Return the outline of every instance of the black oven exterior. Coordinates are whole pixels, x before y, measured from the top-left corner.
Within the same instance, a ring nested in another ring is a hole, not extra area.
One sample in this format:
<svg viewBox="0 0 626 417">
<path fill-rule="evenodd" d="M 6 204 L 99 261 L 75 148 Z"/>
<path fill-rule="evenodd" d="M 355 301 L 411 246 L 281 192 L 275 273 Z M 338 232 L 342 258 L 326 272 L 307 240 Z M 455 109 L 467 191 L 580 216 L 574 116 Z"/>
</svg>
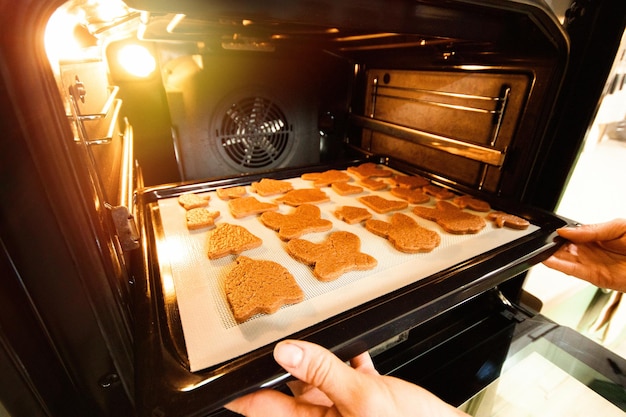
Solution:
<svg viewBox="0 0 626 417">
<path fill-rule="evenodd" d="M 147 323 L 159 319 L 158 304 L 140 305 L 155 296 L 152 286 L 137 282 L 156 268 L 141 251 L 131 249 L 136 235 L 124 241 L 120 232 L 133 227 L 123 221 L 116 223 L 113 214 L 129 204 L 128 190 L 143 189 L 142 177 L 155 184 L 179 181 L 170 149 L 165 149 L 156 166 L 170 166 L 171 176 L 158 177 L 158 170 L 134 166 L 134 157 L 105 156 L 132 171 L 147 170 L 119 190 L 120 179 L 103 176 L 88 147 L 67 143 L 72 135 L 63 103 L 46 59 L 42 38 L 46 20 L 61 3 L 32 0 L 9 6 L 3 2 L 1 52 L 3 131 L 0 171 L 3 199 L 0 226 L 3 289 L 0 333 L 3 373 L 0 389 L 2 404 L 11 415 L 176 415 L 200 415 L 217 409 L 204 401 L 202 391 L 170 400 L 157 397 L 169 392 L 162 387 L 176 384 L 176 377 L 187 384 L 189 376 L 165 359 L 154 361 L 154 357 L 137 357 L 137 353 L 163 348 L 163 341 Z M 545 36 L 554 39 L 557 69 L 539 88 L 554 102 L 536 107 L 551 112 L 535 115 L 540 121 L 531 133 L 537 142 L 536 154 L 519 156 L 528 159 L 517 171 L 505 172 L 500 184 L 504 197 L 536 207 L 539 218 L 555 206 L 594 112 L 624 28 L 624 3 L 616 0 L 572 5 L 567 14 L 567 37 Z M 390 372 L 398 367 L 396 361 L 440 345 L 442 340 L 428 339 L 429 326 L 448 327 L 451 332 L 464 326 L 455 322 L 468 299 L 484 307 L 502 292 L 507 298 L 518 302 L 522 271 L 548 253 L 531 256 L 538 242 L 529 242 L 520 254 L 514 251 L 498 255 L 501 263 L 515 266 L 502 275 L 490 275 L 487 260 L 471 270 L 459 287 L 442 287 L 427 295 L 433 300 L 444 297 L 447 302 L 428 306 L 438 311 L 424 313 L 424 317 L 439 317 L 419 327 L 418 335 L 427 342 L 399 354 L 381 353 L 380 366 Z M 310 339 L 329 344 L 344 357 L 383 341 L 389 334 L 366 327 L 354 329 L 353 343 L 344 344 L 335 331 L 306 334 Z M 370 14 L 378 2 L 367 2 L 355 8 L 366 19 L 377 20 L 378 29 L 402 29 L 406 10 L 394 10 L 384 20 Z M 430 2 L 415 3 L 434 14 L 419 19 L 426 32 L 433 31 L 432 22 L 450 20 L 443 9 Z M 133 138 L 147 129 L 129 115 L 130 124 L 121 123 L 114 137 Z M 140 203 L 181 188 L 160 185 L 140 193 Z M 490 10 L 489 2 L 453 2 L 459 14 L 472 7 Z M 430 388 L 453 403 L 464 400 L 439 389 L 435 378 Z M 253 1 L 246 6 L 257 16 L 269 12 Z M 134 386 L 136 380 L 147 383 L 146 377 L 167 378 L 150 386 Z M 272 366 L 265 351 L 257 364 L 264 369 Z M 389 321 L 403 330 L 420 321 L 407 325 L 396 317 Z M 224 394 L 224 399 L 256 386 L 257 381 L 239 391 Z M 124 101 L 132 103 L 133 91 L 120 94 Z M 162 374 L 151 366 L 163 366 L 175 371 Z M 153 2 L 150 7 L 168 9 L 167 2 Z M 444 28 L 450 38 L 458 34 L 452 25 Z M 139 241 L 144 251 L 149 251 L 145 233 Z M 136 334 L 138 321 L 148 333 Z M 430 70 L 443 64 L 436 60 L 427 66 Z M 401 68 L 404 64 L 389 56 L 390 62 Z M 407 305 L 411 294 L 398 295 Z M 454 55 L 438 54 L 440 59 L 454 59 Z M 548 214 L 550 228 L 559 227 Z M 545 244 L 550 247 L 551 234 L 545 235 Z M 520 5 L 524 9 L 536 10 L 534 5 Z M 551 27 L 548 22 L 539 22 L 538 27 Z M 542 12 L 532 18 L 548 19 Z M 467 292 L 459 291 L 467 285 L 473 290 Z M 513 47 L 515 39 L 504 39 Z M 467 22 L 480 26 L 480 20 Z"/>
</svg>

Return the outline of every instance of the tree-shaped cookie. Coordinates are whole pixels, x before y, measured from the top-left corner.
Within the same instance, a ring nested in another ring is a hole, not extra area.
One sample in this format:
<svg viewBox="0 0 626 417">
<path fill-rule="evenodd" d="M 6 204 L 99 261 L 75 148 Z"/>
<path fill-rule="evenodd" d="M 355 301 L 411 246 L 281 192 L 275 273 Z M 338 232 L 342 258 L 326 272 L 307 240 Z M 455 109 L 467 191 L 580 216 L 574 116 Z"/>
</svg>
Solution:
<svg viewBox="0 0 626 417">
<path fill-rule="evenodd" d="M 245 256 L 239 256 L 236 261 L 236 265 L 228 274 L 225 281 L 225 290 L 226 296 L 236 321 L 240 323 L 245 321 L 257 314 L 273 314 L 283 305 L 299 303 L 304 299 L 304 294 L 291 273 L 283 266 L 275 262 L 267 260 L 254 260 Z"/>
<path fill-rule="evenodd" d="M 436 232 L 422 227 L 413 219 L 406 214 L 398 213 L 394 213 L 391 217 L 390 222 L 374 219 L 366 221 L 365 226 L 367 230 L 377 235 L 387 238 L 392 245 L 399 251 L 407 253 L 412 253 L 429 252 L 439 245 L 441 240 L 440 235 Z"/>
<path fill-rule="evenodd" d="M 377 260 L 371 256 L 361 252 L 360 251 L 361 242 L 358 236 L 352 233 L 344 231 L 338 231 L 330 234 L 324 242 L 320 243 L 315 243 L 302 239 L 294 239 L 289 241 L 286 248 L 287 252 L 295 259 L 308 265 L 314 266 L 313 273 L 320 281 L 328 282 L 336 279 L 346 272 L 357 270 L 367 270 L 375 268 L 377 264 Z"/>
<path fill-rule="evenodd" d="M 249 232 L 245 227 L 228 223 L 220 223 L 209 233 L 208 240 L 208 255 L 209 259 L 217 259 L 232 254 L 238 254 L 244 251 L 259 247 L 262 243 L 262 239 Z"/>
<path fill-rule="evenodd" d="M 278 231 L 278 236 L 283 240 L 290 240 L 301 236 L 307 233 L 327 231 L 332 228 L 332 222 L 321 218 L 321 210 L 316 206 L 308 204 L 304 204 L 295 208 L 291 214 L 283 214 L 275 212 L 265 212 L 260 217 L 261 222 L 269 228 Z"/>
<path fill-rule="evenodd" d="M 451 203 L 444 201 L 438 201 L 435 208 L 417 206 L 413 208 L 413 213 L 421 217 L 435 222 L 446 231 L 453 234 L 475 234 L 482 230 L 486 225 L 484 218 L 464 211 Z"/>
</svg>

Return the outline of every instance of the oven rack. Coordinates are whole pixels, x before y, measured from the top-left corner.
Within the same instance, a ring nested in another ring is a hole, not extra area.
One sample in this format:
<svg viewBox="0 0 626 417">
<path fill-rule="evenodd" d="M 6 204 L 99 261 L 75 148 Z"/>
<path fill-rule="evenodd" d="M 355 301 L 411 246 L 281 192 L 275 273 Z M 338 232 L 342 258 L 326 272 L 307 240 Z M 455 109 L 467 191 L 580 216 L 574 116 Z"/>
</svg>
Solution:
<svg viewBox="0 0 626 417">
<path fill-rule="evenodd" d="M 392 136 L 440 151 L 474 160 L 479 162 L 498 167 L 503 165 L 505 157 L 505 151 L 492 147 L 484 146 L 445 136 L 428 132 L 405 126 L 392 123 L 377 119 L 351 114 L 350 119 L 354 125 Z"/>
<path fill-rule="evenodd" d="M 505 157 L 505 150 L 497 148 L 496 144 L 503 124 L 504 116 L 512 89 L 509 85 L 503 84 L 498 95 L 488 95 L 437 90 L 435 89 L 409 87 L 380 83 L 378 77 L 373 77 L 370 87 L 369 111 L 367 116 L 351 114 L 351 121 L 358 126 L 434 149 L 473 160 L 496 167 L 502 167 Z M 416 104 L 435 107 L 442 111 L 459 111 L 470 115 L 474 114 L 487 115 L 491 118 L 492 127 L 490 136 L 485 144 L 475 143 L 461 138 L 457 138 L 424 130 L 416 126 L 408 126 L 388 121 L 377 117 L 377 106 L 380 99 L 390 100 L 396 102 L 398 106 Z"/>
</svg>

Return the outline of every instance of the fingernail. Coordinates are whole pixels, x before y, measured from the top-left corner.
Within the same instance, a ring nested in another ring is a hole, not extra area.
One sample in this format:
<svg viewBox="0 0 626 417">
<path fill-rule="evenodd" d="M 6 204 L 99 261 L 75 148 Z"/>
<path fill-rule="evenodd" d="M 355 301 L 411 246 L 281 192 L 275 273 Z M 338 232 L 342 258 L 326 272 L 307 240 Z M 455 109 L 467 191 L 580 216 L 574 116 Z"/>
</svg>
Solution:
<svg viewBox="0 0 626 417">
<path fill-rule="evenodd" d="M 274 357 L 276 361 L 280 364 L 284 366 L 291 367 L 295 367 L 299 366 L 303 359 L 304 355 L 304 351 L 298 346 L 294 344 L 288 342 L 284 342 L 276 345 L 274 352 Z"/>
</svg>

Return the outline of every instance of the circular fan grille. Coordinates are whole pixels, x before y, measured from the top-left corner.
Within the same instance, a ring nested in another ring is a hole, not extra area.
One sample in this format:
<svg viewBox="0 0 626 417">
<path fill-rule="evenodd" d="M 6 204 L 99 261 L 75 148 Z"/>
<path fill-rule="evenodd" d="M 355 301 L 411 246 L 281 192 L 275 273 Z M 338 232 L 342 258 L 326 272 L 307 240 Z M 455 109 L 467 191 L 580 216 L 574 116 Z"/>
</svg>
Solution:
<svg viewBox="0 0 626 417">
<path fill-rule="evenodd" d="M 238 168 L 250 169 L 268 167 L 276 164 L 284 154 L 289 143 L 292 130 L 283 112 L 273 101 L 260 97 L 248 97 L 240 100 L 228 108 L 221 119 L 221 125 L 216 131 L 218 147 L 228 162 Z"/>
</svg>

